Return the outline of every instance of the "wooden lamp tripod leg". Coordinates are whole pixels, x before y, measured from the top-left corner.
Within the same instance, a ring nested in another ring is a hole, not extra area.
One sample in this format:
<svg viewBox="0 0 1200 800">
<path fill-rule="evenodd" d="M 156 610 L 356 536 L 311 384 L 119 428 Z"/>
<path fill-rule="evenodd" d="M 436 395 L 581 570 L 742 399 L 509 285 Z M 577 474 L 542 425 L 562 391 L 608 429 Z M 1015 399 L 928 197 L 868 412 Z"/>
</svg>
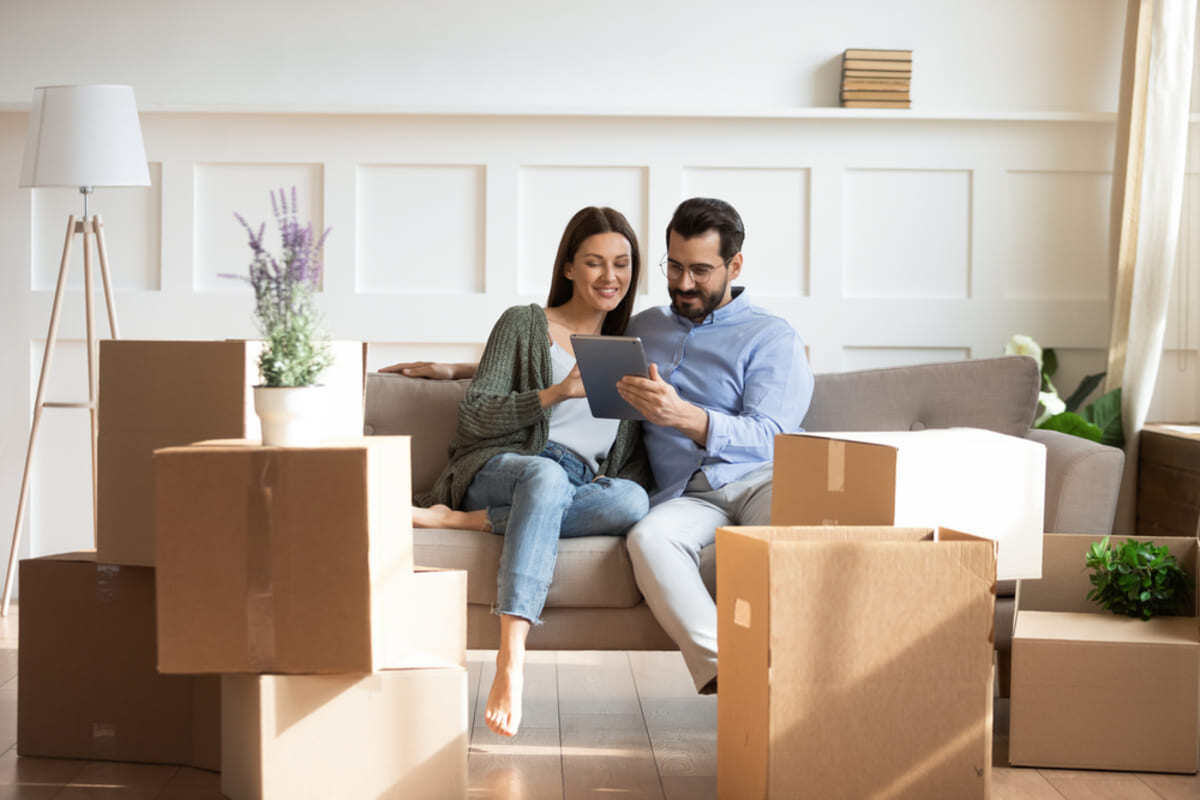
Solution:
<svg viewBox="0 0 1200 800">
<path fill-rule="evenodd" d="M 46 380 L 49 373 L 54 351 L 73 238 L 76 232 L 76 219 L 72 214 L 69 218 L 43 357 L 34 407 L 34 413 L 21 483 L 18 503 L 0 609 L 0 616 L 7 616 L 8 612 L 14 574 L 18 556 L 18 546 L 28 492 L 28 483 L 37 435 L 44 407 Z"/>
</svg>

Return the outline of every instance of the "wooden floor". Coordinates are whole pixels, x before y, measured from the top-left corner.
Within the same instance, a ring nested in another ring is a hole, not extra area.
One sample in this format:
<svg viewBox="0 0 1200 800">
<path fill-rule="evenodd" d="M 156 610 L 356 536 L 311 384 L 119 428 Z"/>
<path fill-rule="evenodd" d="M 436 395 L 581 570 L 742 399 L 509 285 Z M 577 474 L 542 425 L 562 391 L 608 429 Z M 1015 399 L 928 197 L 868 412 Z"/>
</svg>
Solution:
<svg viewBox="0 0 1200 800">
<path fill-rule="evenodd" d="M 492 734 L 483 722 L 482 707 L 494 671 L 493 652 L 473 651 L 469 655 L 472 734 L 469 761 L 470 799 L 497 798 L 705 800 L 716 796 L 716 698 L 696 696 L 678 652 L 532 652 L 526 678 L 524 723 L 518 736 L 510 740 Z M 0 800 L 37 800 L 218 800 L 220 775 L 195 769 L 152 765 L 23 758 L 16 757 L 17 613 L 0 620 Z M 993 800 L 1085 800 L 1197 800 L 1200 796 L 1200 777 L 1007 768 L 1007 701 L 997 701 Z"/>
</svg>

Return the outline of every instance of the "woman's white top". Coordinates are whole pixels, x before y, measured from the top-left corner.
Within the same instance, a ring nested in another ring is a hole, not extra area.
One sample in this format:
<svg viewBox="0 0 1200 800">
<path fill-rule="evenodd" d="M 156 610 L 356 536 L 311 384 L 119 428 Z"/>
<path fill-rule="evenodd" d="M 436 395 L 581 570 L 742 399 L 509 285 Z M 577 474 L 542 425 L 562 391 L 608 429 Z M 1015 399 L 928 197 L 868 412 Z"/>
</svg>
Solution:
<svg viewBox="0 0 1200 800">
<path fill-rule="evenodd" d="M 595 418 L 592 414 L 586 398 L 569 398 L 552 407 L 549 428 L 549 439 L 577 454 L 595 471 L 610 449 L 617 433 L 620 420 Z M 550 349 L 553 383 L 560 383 L 575 366 L 575 359 L 556 343 L 552 343 Z"/>
</svg>

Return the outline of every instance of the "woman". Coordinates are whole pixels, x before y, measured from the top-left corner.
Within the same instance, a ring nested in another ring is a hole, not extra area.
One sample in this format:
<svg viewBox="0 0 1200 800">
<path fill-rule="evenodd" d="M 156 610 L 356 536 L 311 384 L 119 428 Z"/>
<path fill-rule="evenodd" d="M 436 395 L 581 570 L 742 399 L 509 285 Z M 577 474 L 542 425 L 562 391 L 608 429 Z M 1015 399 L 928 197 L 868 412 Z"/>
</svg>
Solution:
<svg viewBox="0 0 1200 800">
<path fill-rule="evenodd" d="M 416 501 L 430 508 L 414 508 L 414 526 L 492 531 L 504 535 L 495 612 L 500 615 L 501 633 L 496 675 L 488 696 L 485 721 L 493 731 L 512 737 L 519 729 L 526 639 L 532 624 L 538 624 L 555 565 L 559 537 L 622 534 L 648 512 L 649 471 L 636 422 L 592 418 L 569 339 L 572 334 L 622 334 L 629 319 L 641 265 L 636 236 L 625 217 L 611 208 L 587 207 L 576 214 L 567 225 L 559 245 L 547 304 L 510 307 L 494 326 L 471 385 L 461 405 L 449 463 L 430 492 Z"/>
</svg>

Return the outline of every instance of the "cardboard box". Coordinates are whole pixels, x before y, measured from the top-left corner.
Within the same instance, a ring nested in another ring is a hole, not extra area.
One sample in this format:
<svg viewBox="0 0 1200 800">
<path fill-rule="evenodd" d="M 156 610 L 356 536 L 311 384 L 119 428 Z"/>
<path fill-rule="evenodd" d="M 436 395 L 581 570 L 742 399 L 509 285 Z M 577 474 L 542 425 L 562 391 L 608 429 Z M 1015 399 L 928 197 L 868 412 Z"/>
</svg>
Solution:
<svg viewBox="0 0 1200 800">
<path fill-rule="evenodd" d="M 222 742 L 225 753 L 221 779 L 222 793 L 232 800 L 325 800 L 329 798 L 396 798 L 400 800 L 447 800 L 466 797 L 468 726 L 466 669 L 460 668 L 385 671 L 368 676 L 236 676 L 222 678 Z"/>
<path fill-rule="evenodd" d="M 1040 577 L 1045 493 L 1045 446 L 1039 443 L 979 429 L 959 428 L 918 431 L 781 435 L 776 437 L 772 523 L 776 525 L 846 525 L 945 526 L 999 542 L 998 576 L 1002 580 Z"/>
<path fill-rule="evenodd" d="M 1043 579 L 1018 584 L 1012 651 L 1009 758 L 1012 765 L 1195 773 L 1200 740 L 1200 622 L 1196 617 L 1158 617 L 1147 621 L 1114 615 L 1086 599 L 1091 585 L 1084 563 L 1087 549 L 1102 537 L 1091 535 L 1049 534 L 1045 537 Z M 1113 536 L 1114 544 L 1132 538 L 1167 546 L 1185 570 L 1197 577 L 1198 543 L 1195 538 Z"/>
<path fill-rule="evenodd" d="M 925 798 L 987 798 L 991 779 L 993 627 L 996 543 L 947 530 L 870 527 L 732 527 L 716 530 L 719 681 L 718 708 L 718 797 L 757 799 L 902 797 Z"/>
<path fill-rule="evenodd" d="M 1146 536 L 1195 537 L 1200 534 L 1200 425 L 1194 424 L 1160 424 L 1148 425 L 1140 431 L 1137 506 L 1137 531 Z"/>
<path fill-rule="evenodd" d="M 259 382 L 257 362 L 263 343 L 255 341 L 165 341 L 105 340 L 100 343 L 98 462 L 98 556 L 101 563 L 154 566 L 153 477 L 151 455 L 155 449 L 209 439 L 241 438 L 261 441 L 261 429 L 253 408 L 253 386 Z M 360 436 L 363 431 L 363 394 L 366 346 L 363 342 L 333 342 L 334 364 L 322 375 L 329 401 L 329 436 L 341 438 Z"/>
<path fill-rule="evenodd" d="M 392 668 L 465 664 L 466 573 L 452 570 L 413 573 L 408 437 L 379 436 L 309 448 L 268 448 L 242 443 L 217 443 L 159 450 L 155 454 L 158 537 L 157 561 L 159 670 L 165 673 L 350 673 Z"/>
<path fill-rule="evenodd" d="M 19 755 L 178 764 L 216 770 L 220 763 L 219 681 L 216 677 L 160 676 L 155 669 L 154 569 L 98 564 L 90 551 L 20 561 L 21 596 L 18 659 L 17 745 Z"/>
</svg>

